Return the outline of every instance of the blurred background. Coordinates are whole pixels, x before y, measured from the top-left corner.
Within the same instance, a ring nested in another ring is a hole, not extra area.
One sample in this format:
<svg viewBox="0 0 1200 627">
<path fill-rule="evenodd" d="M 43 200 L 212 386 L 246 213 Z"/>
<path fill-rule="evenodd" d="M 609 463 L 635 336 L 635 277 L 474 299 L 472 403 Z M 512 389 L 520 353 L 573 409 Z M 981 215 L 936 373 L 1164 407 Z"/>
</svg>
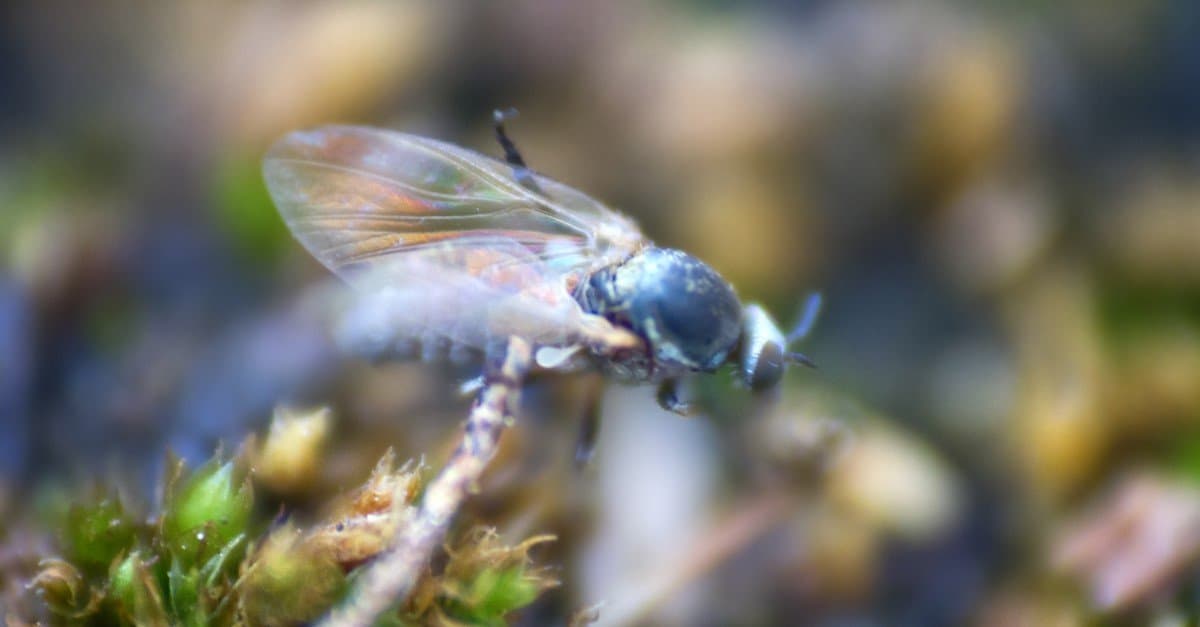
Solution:
<svg viewBox="0 0 1200 627">
<path fill-rule="evenodd" d="M 409 364 L 370 364 L 340 355 L 299 304 L 328 277 L 287 233 L 261 183 L 260 159 L 268 144 L 288 130 L 330 122 L 363 123 L 427 135 L 495 155 L 489 116 L 499 106 L 521 110 L 509 129 L 532 167 L 628 212 L 658 244 L 694 252 L 787 322 L 808 290 L 822 290 L 827 308 L 804 350 L 821 369 L 789 373 L 777 403 L 752 399 L 723 375 L 694 382 L 709 416 L 688 421 L 659 411 L 648 389 L 610 388 L 597 458 L 583 474 L 569 467 L 580 393 L 573 381 L 537 381 L 473 512 L 504 531 L 557 533 L 550 558 L 563 582 L 518 619 L 527 624 L 561 623 L 575 610 L 602 601 L 601 624 L 756 625 L 1049 625 L 1104 620 L 1185 625 L 1198 619 L 1200 536 L 1200 5 L 1190 0 L 1015 2 L 549 2 L 234 2 L 226 0 L 75 2 L 52 0 L 0 7 L 0 512 L 0 529 L 11 530 L 29 498 L 46 484 L 121 473 L 150 492 L 168 447 L 195 463 L 265 427 L 276 404 L 327 405 L 334 416 L 329 454 L 303 503 L 357 484 L 389 445 L 406 457 L 443 455 L 468 404 L 453 393 L 460 372 Z"/>
</svg>

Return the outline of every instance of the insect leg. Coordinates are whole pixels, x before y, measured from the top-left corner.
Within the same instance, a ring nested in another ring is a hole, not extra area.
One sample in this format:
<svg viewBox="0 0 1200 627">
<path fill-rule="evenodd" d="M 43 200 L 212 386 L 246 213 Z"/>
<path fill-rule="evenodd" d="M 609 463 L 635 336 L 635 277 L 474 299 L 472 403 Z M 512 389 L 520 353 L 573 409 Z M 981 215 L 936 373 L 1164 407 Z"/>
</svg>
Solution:
<svg viewBox="0 0 1200 627">
<path fill-rule="evenodd" d="M 697 408 L 691 403 L 685 402 L 680 399 L 678 394 L 679 390 L 680 379 L 675 378 L 664 380 L 659 386 L 656 395 L 656 399 L 659 405 L 664 409 L 685 417 L 692 416 L 697 412 Z"/>
<path fill-rule="evenodd" d="M 643 343 L 640 337 L 631 331 L 611 323 L 601 316 L 585 313 L 579 329 L 581 340 L 594 354 L 605 356 L 610 356 L 622 350 L 633 350 L 641 348 Z"/>
<path fill-rule="evenodd" d="M 505 121 L 514 118 L 518 112 L 514 109 L 496 110 L 493 113 L 494 126 L 496 137 L 504 152 L 505 160 L 512 168 L 514 177 L 521 186 L 540 195 L 544 196 L 543 191 L 537 183 L 515 144 L 508 136 L 503 125 Z"/>
<path fill-rule="evenodd" d="M 486 383 L 484 375 L 480 375 L 463 381 L 459 386 L 459 394 L 463 397 L 470 397 L 474 396 L 485 387 Z"/>
<path fill-rule="evenodd" d="M 604 378 L 596 376 L 591 376 L 585 381 L 584 400 L 584 411 L 581 417 L 580 428 L 576 444 L 574 461 L 577 469 L 582 469 L 587 466 L 594 454 L 600 423 L 601 399 L 604 388 Z"/>
</svg>

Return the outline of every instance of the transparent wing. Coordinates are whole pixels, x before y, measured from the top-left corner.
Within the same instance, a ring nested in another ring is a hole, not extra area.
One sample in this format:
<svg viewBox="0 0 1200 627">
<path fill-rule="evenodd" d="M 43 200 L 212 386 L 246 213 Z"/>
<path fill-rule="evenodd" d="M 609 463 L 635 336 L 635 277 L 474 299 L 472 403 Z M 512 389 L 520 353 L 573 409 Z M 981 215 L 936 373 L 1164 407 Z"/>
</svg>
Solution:
<svg viewBox="0 0 1200 627">
<path fill-rule="evenodd" d="M 333 271 L 353 282 L 362 269 L 387 263 L 389 257 L 432 249 L 447 250 L 487 248 L 498 242 L 515 243 L 530 253 L 506 262 L 541 264 L 543 272 L 563 274 L 600 267 L 625 257 L 643 243 L 643 237 L 631 220 L 581 193 L 545 177 L 536 177 L 547 197 L 541 197 L 515 183 L 506 163 L 450 144 L 416 136 L 366 127 L 332 126 L 288 134 L 270 149 L 263 165 L 269 190 L 291 231 L 314 256 Z M 454 255 L 452 261 L 466 261 Z"/>
<path fill-rule="evenodd" d="M 587 321 L 569 293 L 571 279 L 624 258 L 646 243 L 634 223 L 593 199 L 553 180 L 537 176 L 545 198 L 516 184 L 506 164 L 471 151 L 426 138 L 371 128 L 336 126 L 289 134 L 269 150 L 263 172 L 272 196 L 293 234 L 318 260 L 359 289 L 360 299 L 345 308 L 343 330 L 360 341 L 384 342 L 402 338 L 440 338 L 483 349 L 493 338 L 519 334 L 544 344 L 565 344 Z"/>
<path fill-rule="evenodd" d="M 540 345 L 570 345 L 579 343 L 590 318 L 573 300 L 565 288 L 552 284 L 517 290 L 505 281 L 448 268 L 440 261 L 421 254 L 396 256 L 389 271 L 367 273 L 359 277 L 359 287 L 340 304 L 336 319 L 336 334 L 340 344 L 356 352 L 372 354 L 388 353 L 397 347 L 413 346 L 407 352 L 432 350 L 436 347 L 463 346 L 486 350 L 507 337 L 517 335 Z M 518 278 L 510 270 L 514 267 L 530 268 L 516 263 L 504 271 L 514 279 Z M 405 281 L 389 280 L 395 276 L 405 276 Z"/>
</svg>

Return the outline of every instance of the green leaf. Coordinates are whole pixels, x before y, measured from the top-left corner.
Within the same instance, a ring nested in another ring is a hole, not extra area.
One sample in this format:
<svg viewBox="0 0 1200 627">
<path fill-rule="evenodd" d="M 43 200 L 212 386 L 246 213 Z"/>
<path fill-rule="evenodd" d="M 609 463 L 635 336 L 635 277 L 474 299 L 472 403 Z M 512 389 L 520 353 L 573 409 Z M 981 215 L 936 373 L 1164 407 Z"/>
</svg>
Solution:
<svg viewBox="0 0 1200 627">
<path fill-rule="evenodd" d="M 179 562 L 173 562 L 168 575 L 169 600 L 172 616 L 172 623 L 192 627 L 202 627 L 208 623 L 207 614 L 201 600 L 201 576 L 199 570 L 193 568 L 185 571 Z"/>
<path fill-rule="evenodd" d="M 535 601 L 541 590 L 536 581 L 526 578 L 524 565 L 520 565 L 502 570 L 484 569 L 472 580 L 466 592 L 458 600 L 461 613 L 458 617 L 477 624 L 492 625 L 505 625 L 504 616 L 511 612 L 524 607 Z"/>
<path fill-rule="evenodd" d="M 310 542 L 297 530 L 286 525 L 274 531 L 251 558 L 240 585 L 242 598 L 242 613 L 250 625 L 290 625 L 312 621 L 329 610 L 345 589 L 346 579 L 342 569 L 330 555 L 321 551 L 319 546 Z"/>
<path fill-rule="evenodd" d="M 114 560 L 132 547 L 136 537 L 136 525 L 117 497 L 108 497 L 91 504 L 70 506 L 61 534 L 65 556 L 74 565 L 90 576 L 96 576 L 106 573 Z"/>
<path fill-rule="evenodd" d="M 233 462 L 217 465 L 216 459 L 182 480 L 173 493 L 168 496 L 163 518 L 162 535 L 173 556 L 186 568 L 198 567 L 201 563 L 220 553 L 233 539 L 245 533 L 250 522 L 253 506 L 253 495 L 248 481 L 236 477 Z"/>
</svg>

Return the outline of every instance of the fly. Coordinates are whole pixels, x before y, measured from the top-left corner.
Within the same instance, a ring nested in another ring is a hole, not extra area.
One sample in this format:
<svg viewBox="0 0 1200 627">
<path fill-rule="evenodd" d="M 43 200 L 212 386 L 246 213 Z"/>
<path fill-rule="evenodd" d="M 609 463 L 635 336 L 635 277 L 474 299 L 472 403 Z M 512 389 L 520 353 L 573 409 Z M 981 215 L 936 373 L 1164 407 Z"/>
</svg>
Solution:
<svg viewBox="0 0 1200 627">
<path fill-rule="evenodd" d="M 684 376 L 734 365 L 740 382 L 757 392 L 775 387 L 790 364 L 812 364 L 789 347 L 812 328 L 821 300 L 811 295 L 795 328 L 786 335 L 761 306 L 741 303 L 732 286 L 707 264 L 685 252 L 655 246 L 630 219 L 576 190 L 530 170 L 502 126 L 507 114 L 496 112 L 495 131 L 505 155 L 504 162 L 449 143 L 388 130 L 354 126 L 329 126 L 294 132 L 277 141 L 265 157 L 264 174 L 270 193 L 292 233 L 316 259 L 356 288 L 360 298 L 341 323 L 345 336 L 432 357 L 493 353 L 513 336 L 531 343 L 537 369 L 559 371 L 593 369 L 626 383 L 657 383 L 659 405 L 676 413 L 689 414 L 692 407 L 678 397 L 677 385 Z"/>
</svg>

